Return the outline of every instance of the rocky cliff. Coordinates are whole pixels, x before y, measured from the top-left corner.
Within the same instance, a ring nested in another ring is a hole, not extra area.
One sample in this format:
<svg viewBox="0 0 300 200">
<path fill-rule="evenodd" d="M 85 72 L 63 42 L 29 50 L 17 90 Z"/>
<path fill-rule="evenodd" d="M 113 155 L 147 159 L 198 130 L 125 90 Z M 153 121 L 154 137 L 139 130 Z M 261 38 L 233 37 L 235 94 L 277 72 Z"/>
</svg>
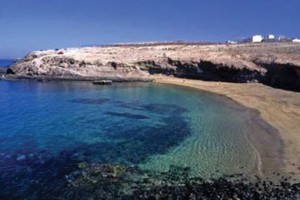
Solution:
<svg viewBox="0 0 300 200">
<path fill-rule="evenodd" d="M 170 75 L 180 77 L 217 81 L 241 82 L 258 81 L 276 87 L 293 90 L 300 91 L 300 44 L 294 43 L 272 43 L 250 44 L 237 44 L 233 45 L 221 44 L 179 44 L 175 43 L 163 44 L 120 45 L 99 47 L 76 48 L 40 51 L 36 51 L 29 54 L 24 59 L 20 60 L 10 68 L 9 73 L 18 77 L 33 78 L 44 78 L 99 79 L 148 79 L 150 75 L 157 74 Z"/>
</svg>

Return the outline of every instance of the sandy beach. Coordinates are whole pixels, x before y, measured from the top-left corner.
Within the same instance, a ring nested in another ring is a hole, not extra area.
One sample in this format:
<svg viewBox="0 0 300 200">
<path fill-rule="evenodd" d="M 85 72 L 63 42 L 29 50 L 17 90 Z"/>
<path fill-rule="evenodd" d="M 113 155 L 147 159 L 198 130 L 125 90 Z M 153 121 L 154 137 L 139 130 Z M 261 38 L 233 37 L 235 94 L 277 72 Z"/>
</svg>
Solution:
<svg viewBox="0 0 300 200">
<path fill-rule="evenodd" d="M 258 133 L 254 133 L 253 138 L 251 135 L 249 140 L 257 140 L 258 137 L 260 141 L 254 143 L 260 154 L 262 161 L 262 170 L 264 173 L 264 169 L 274 169 L 279 166 L 272 166 L 277 165 L 279 160 L 282 160 L 282 169 L 284 173 L 291 173 L 293 178 L 300 179 L 300 108 L 300 93 L 293 92 L 276 89 L 257 83 L 251 83 L 243 84 L 219 82 L 208 82 L 197 80 L 182 79 L 160 76 L 155 77 L 155 81 L 159 83 L 177 85 L 203 90 L 226 96 L 227 97 L 249 108 L 257 110 L 265 121 L 275 129 L 270 135 L 265 135 L 261 139 Z M 276 140 L 282 143 L 281 149 L 272 143 Z M 281 151 L 281 157 L 277 152 Z M 277 137 L 278 132 L 279 140 Z"/>
</svg>

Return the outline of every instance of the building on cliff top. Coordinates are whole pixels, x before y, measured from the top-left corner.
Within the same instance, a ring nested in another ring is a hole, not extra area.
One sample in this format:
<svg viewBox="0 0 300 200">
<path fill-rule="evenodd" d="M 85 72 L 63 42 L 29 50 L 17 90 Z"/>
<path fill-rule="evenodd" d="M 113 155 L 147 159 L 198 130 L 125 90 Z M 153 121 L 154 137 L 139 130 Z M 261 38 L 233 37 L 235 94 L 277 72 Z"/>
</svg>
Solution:
<svg viewBox="0 0 300 200">
<path fill-rule="evenodd" d="M 298 38 L 293 39 L 293 40 L 289 38 L 284 36 L 280 36 L 276 38 L 275 35 L 271 34 L 264 36 L 260 35 L 256 35 L 240 40 L 239 43 L 253 43 L 270 42 L 300 42 Z"/>
<path fill-rule="evenodd" d="M 275 40 L 275 36 L 271 34 L 269 34 L 266 39 L 273 40 Z"/>
<path fill-rule="evenodd" d="M 237 44 L 237 42 L 235 41 L 229 40 L 225 42 L 228 44 Z"/>
<path fill-rule="evenodd" d="M 238 42 L 240 43 L 258 43 L 263 42 L 264 37 L 261 35 L 256 35 L 249 37 L 241 40 L 241 41 Z"/>
<path fill-rule="evenodd" d="M 264 38 L 262 35 L 255 35 L 251 37 L 251 42 L 256 43 L 262 42 Z"/>
<path fill-rule="evenodd" d="M 300 43 L 300 39 L 299 38 L 296 38 L 292 39 L 292 42 Z"/>
</svg>

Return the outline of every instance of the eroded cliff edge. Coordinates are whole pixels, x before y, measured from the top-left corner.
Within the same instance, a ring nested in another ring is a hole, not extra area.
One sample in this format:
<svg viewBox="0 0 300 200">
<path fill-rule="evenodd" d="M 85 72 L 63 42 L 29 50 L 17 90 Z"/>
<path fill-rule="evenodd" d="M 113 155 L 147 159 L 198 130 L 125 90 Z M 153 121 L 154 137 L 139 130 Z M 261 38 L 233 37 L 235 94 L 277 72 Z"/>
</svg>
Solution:
<svg viewBox="0 0 300 200">
<path fill-rule="evenodd" d="M 245 82 L 257 81 L 274 87 L 296 91 L 300 91 L 300 43 L 271 43 L 249 44 L 237 44 L 233 45 L 221 44 L 211 44 L 207 45 L 201 44 L 171 43 L 157 43 L 155 44 L 120 45 L 97 47 L 73 48 L 42 51 L 36 51 L 29 54 L 23 59 L 16 62 L 7 72 L 21 78 L 43 78 L 66 79 L 90 80 L 97 79 L 130 80 L 147 80 L 154 74 L 170 75 L 179 77 L 190 78 L 212 81 Z"/>
</svg>

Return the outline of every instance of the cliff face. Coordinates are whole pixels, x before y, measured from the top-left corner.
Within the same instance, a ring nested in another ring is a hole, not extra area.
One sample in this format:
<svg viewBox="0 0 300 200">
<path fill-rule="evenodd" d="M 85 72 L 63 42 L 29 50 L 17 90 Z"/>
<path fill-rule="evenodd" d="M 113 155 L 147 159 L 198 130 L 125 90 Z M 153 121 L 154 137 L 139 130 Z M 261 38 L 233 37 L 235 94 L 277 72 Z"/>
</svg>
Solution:
<svg viewBox="0 0 300 200">
<path fill-rule="evenodd" d="M 188 44 L 157 44 L 127 45 L 65 49 L 32 52 L 23 59 L 19 61 L 11 67 L 12 72 L 21 77 L 34 77 L 38 78 L 45 77 L 51 78 L 94 79 L 102 78 L 117 79 L 137 79 L 142 78 L 147 79 L 150 75 L 157 74 L 172 75 L 180 77 L 191 78 L 206 80 L 236 82 L 259 81 L 272 86 L 282 88 L 294 90 L 300 90 L 300 44 L 292 43 L 263 43 L 261 44 L 242 44 L 234 45 L 216 44 L 210 45 Z"/>
</svg>

